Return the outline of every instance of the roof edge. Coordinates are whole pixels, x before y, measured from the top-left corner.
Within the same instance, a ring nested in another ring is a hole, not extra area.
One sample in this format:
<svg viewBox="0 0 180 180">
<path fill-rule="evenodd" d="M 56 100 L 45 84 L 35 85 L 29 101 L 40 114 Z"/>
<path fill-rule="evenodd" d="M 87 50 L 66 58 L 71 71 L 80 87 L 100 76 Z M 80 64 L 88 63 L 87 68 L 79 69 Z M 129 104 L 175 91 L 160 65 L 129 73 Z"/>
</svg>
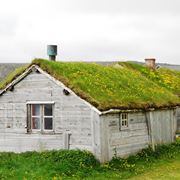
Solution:
<svg viewBox="0 0 180 180">
<path fill-rule="evenodd" d="M 39 66 L 35 65 L 34 66 L 39 72 L 43 74 L 58 85 L 62 87 L 68 91 L 73 95 L 77 97 L 87 105 L 93 110 L 95 111 L 100 115 L 102 112 L 95 107 L 90 103 L 83 99 L 79 96 L 73 91 L 62 83 L 62 82 L 56 79 L 52 76 L 40 68 Z"/>
<path fill-rule="evenodd" d="M 60 86 L 68 91 L 73 95 L 75 96 L 82 101 L 87 105 L 93 110 L 100 115 L 102 112 L 100 111 L 95 107 L 91 104 L 85 100 L 83 99 L 79 96 L 73 91 L 62 83 L 62 82 L 56 79 L 52 76 L 43 70 L 37 65 L 35 64 L 33 64 L 20 75 L 10 83 L 0 92 L 0 96 L 2 95 L 12 87 L 20 81 L 29 74 L 32 70 L 34 68 L 44 75 L 55 83 L 59 86 Z"/>
<path fill-rule="evenodd" d="M 25 77 L 27 76 L 27 74 L 31 72 L 31 71 L 35 66 L 36 65 L 32 65 L 28 68 L 21 74 L 11 82 L 8 84 L 7 84 L 5 88 L 1 90 L 0 95 L 1 96 L 3 94 L 10 88 L 16 84 Z"/>
<path fill-rule="evenodd" d="M 127 112 L 140 112 L 151 111 L 160 110 L 175 109 L 178 107 L 180 107 L 180 106 L 174 106 L 172 107 L 167 107 L 155 108 L 141 109 L 110 109 L 106 111 L 102 111 L 100 115 L 111 114 L 116 113 L 120 113 L 121 111 L 121 113 L 125 112 L 129 113 Z"/>
</svg>

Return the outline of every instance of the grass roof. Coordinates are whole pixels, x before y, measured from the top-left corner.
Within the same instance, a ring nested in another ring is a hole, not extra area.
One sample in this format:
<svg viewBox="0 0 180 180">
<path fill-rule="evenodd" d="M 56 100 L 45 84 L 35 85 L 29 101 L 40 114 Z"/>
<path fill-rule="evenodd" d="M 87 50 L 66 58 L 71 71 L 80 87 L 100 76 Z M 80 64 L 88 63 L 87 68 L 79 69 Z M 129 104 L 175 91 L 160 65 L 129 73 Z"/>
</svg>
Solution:
<svg viewBox="0 0 180 180">
<path fill-rule="evenodd" d="M 157 84 L 162 87 L 164 87 L 170 91 L 174 94 L 180 96 L 180 71 L 177 71 L 165 68 L 160 68 L 155 70 L 151 70 L 145 66 L 144 65 L 136 64 L 132 62 L 119 62 L 119 66 L 120 65 L 124 67 L 129 69 L 130 70 L 136 71 L 140 73 L 145 77 L 151 80 Z"/>
<path fill-rule="evenodd" d="M 26 66 L 22 66 L 17 68 L 13 71 L 8 74 L 7 77 L 0 82 L 0 89 L 2 90 L 3 89 L 17 77 L 23 73 L 29 66 L 25 65 Z"/>
<path fill-rule="evenodd" d="M 74 92 L 82 98 L 89 102 L 100 110 L 105 110 L 118 108 L 125 109 L 145 109 L 153 107 L 158 108 L 165 107 L 174 106 L 179 104 L 180 100 L 177 96 L 173 94 L 178 88 L 170 88 L 166 83 L 162 83 L 159 79 L 156 80 L 157 77 L 153 77 L 154 72 L 148 71 L 148 69 L 138 65 L 137 66 L 131 63 L 120 63 L 121 67 L 115 66 L 105 66 L 91 63 L 75 62 L 56 62 L 45 60 L 40 59 L 36 59 L 31 63 L 38 65 L 42 69 L 58 80 L 64 83 L 67 87 L 71 88 Z M 1 89 L 6 85 L 26 69 L 27 68 L 23 68 L 16 73 L 12 76 L 9 77 L 5 81 L 0 84 Z M 169 71 L 164 69 L 163 72 L 167 71 L 173 73 L 175 71 Z M 148 73 L 150 74 L 150 78 L 148 77 Z"/>
</svg>

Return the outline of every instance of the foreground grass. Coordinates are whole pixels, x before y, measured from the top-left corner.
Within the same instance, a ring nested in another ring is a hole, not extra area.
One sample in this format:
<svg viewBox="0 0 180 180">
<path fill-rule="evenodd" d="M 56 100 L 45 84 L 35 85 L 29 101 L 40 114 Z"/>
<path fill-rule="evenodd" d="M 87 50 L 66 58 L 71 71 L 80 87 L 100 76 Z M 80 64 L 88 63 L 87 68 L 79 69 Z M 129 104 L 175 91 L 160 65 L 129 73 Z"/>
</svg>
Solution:
<svg viewBox="0 0 180 180">
<path fill-rule="evenodd" d="M 92 154 L 86 151 L 73 150 L 69 151 L 65 150 L 57 151 L 50 151 L 38 153 L 36 152 L 28 152 L 19 154 L 11 153 L 0 153 L 0 179 L 8 179 L 18 180 L 25 179 L 29 180 L 36 179 L 44 179 L 42 180 L 50 179 L 54 180 L 65 179 L 129 179 L 180 179 L 180 141 L 178 140 L 177 142 L 170 145 L 165 145 L 157 147 L 155 152 L 152 151 L 151 148 L 146 149 L 139 153 L 135 156 L 131 156 L 127 159 L 115 158 L 111 161 L 105 164 L 100 165 L 98 161 L 94 157 Z"/>
<path fill-rule="evenodd" d="M 145 164 L 145 162 L 141 164 L 139 163 L 136 164 L 136 169 L 135 167 L 132 171 L 130 170 L 125 170 L 124 172 L 120 171 L 110 171 L 102 174 L 98 174 L 92 178 L 92 177 L 86 179 L 95 179 L 99 180 L 108 179 L 122 179 L 141 180 L 165 180 L 163 179 L 170 180 L 168 179 L 179 180 L 180 178 L 180 155 L 175 156 L 177 157 L 171 158 L 161 158 L 153 162 L 151 162 L 147 164 Z"/>
<path fill-rule="evenodd" d="M 161 160 L 149 170 L 148 170 L 145 172 L 132 178 L 132 180 L 136 180 L 143 179 L 145 180 L 156 179 L 160 180 L 169 179 L 179 180 L 180 178 L 180 155 L 178 155 L 175 159 L 167 160 Z"/>
<path fill-rule="evenodd" d="M 99 166 L 99 162 L 96 160 L 92 154 L 86 151 L 73 150 L 69 151 L 65 150 L 59 151 L 48 151 L 39 153 L 37 152 L 28 152 L 19 154 L 11 153 L 0 153 L 0 179 L 13 179 L 17 180 L 26 179 L 44 179 L 42 180 L 50 179 L 54 179 L 62 177 L 69 177 L 73 178 L 74 176 L 79 177 L 84 177 L 92 167 L 96 167 Z"/>
</svg>

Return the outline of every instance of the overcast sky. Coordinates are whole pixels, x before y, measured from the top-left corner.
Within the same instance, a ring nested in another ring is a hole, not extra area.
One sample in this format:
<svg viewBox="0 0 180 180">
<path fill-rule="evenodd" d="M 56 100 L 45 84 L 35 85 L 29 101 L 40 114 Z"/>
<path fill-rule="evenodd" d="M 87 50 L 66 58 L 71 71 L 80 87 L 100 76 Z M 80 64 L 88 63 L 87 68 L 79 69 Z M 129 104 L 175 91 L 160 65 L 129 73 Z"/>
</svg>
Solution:
<svg viewBox="0 0 180 180">
<path fill-rule="evenodd" d="M 29 62 L 34 58 L 47 58 L 46 49 L 47 44 L 58 44 L 58 60 L 65 60 L 98 61 L 133 60 L 143 61 L 144 58 L 151 57 L 155 57 L 158 62 L 162 62 L 176 64 L 180 64 L 180 0 L 0 0 L 0 62 Z"/>
</svg>

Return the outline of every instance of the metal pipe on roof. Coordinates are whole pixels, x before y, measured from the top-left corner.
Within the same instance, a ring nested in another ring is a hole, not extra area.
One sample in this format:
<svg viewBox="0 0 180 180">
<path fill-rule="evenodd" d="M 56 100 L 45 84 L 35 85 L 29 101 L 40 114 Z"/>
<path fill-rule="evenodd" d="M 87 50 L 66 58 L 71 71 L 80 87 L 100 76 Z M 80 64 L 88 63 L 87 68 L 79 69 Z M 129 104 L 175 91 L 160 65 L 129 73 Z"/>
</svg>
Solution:
<svg viewBox="0 0 180 180">
<path fill-rule="evenodd" d="M 47 55 L 49 56 L 49 60 L 54 61 L 56 60 L 57 50 L 57 45 L 47 45 Z"/>
</svg>

